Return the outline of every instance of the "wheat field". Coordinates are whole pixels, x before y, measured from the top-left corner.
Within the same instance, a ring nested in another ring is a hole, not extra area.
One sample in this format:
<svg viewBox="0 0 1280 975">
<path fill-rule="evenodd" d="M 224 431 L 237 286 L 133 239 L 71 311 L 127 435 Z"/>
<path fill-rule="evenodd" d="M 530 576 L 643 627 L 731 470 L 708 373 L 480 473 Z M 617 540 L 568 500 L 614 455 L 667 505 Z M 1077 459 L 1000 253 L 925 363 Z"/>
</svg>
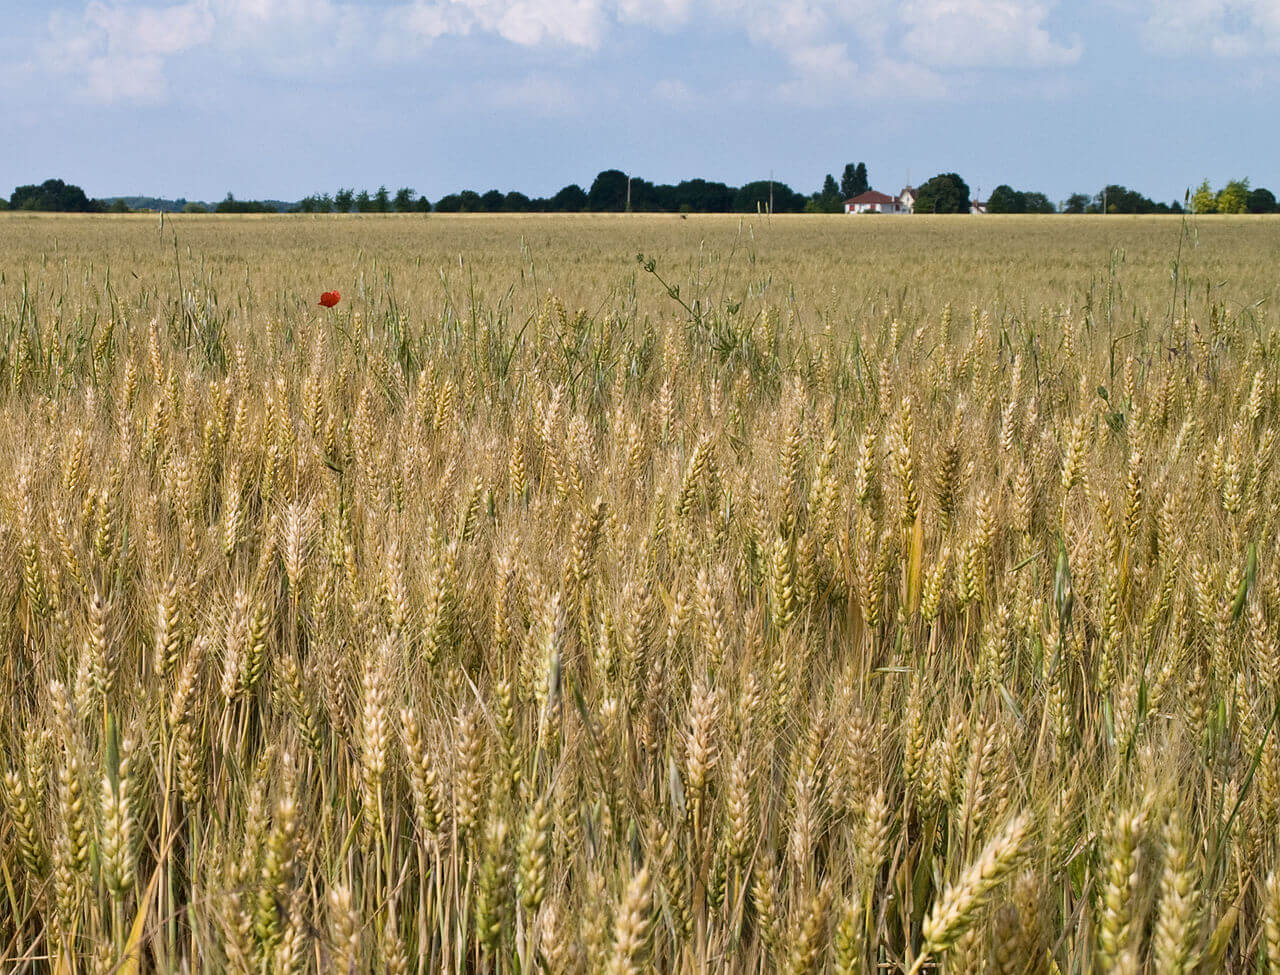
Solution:
<svg viewBox="0 0 1280 975">
<path fill-rule="evenodd" d="M 1280 403 L 1280 222 L 1265 218 L 1090 218 L 269 217 L 60 217 L 4 214 L 0 227 L 0 839 L 0 969 L 16 972 L 895 973 L 1280 972 L 1280 490 L 1276 467 Z"/>
</svg>

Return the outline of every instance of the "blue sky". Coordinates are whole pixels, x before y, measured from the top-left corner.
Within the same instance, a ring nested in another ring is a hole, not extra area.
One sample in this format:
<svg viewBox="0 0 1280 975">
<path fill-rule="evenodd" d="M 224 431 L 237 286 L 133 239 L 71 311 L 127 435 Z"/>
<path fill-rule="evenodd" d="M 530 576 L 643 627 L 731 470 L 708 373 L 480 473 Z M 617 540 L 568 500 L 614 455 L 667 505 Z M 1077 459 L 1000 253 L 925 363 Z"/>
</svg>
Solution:
<svg viewBox="0 0 1280 975">
<path fill-rule="evenodd" d="M 1280 192 L 1280 0 L 605 0 L 74 0 L 4 0 L 6 30 L 0 38 L 0 116 L 6 120 L 5 148 L 0 152 L 0 190 L 58 175 L 97 196 L 140 193 L 197 199 L 265 197 L 287 199 L 339 187 L 410 186 L 433 199 L 459 188 L 517 190 L 540 196 L 614 166 L 661 183 L 699 175 L 736 184 L 770 175 L 808 193 L 849 161 L 866 161 L 874 187 L 890 191 L 942 171 L 957 171 L 984 196 L 998 183 L 1045 191 L 1054 199 L 1116 181 L 1169 201 L 1206 176 L 1216 185 L 1239 176 Z"/>
</svg>

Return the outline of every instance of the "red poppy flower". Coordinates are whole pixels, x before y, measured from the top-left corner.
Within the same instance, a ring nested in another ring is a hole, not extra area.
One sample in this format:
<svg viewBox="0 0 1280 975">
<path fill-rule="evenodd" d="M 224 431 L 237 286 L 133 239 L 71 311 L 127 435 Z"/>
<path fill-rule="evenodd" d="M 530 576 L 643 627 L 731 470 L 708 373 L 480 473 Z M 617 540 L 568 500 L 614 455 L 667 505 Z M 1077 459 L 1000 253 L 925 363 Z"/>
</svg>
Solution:
<svg viewBox="0 0 1280 975">
<path fill-rule="evenodd" d="M 319 304 L 327 308 L 331 308 L 337 305 L 341 296 L 339 292 L 337 290 L 324 292 L 320 297 Z"/>
</svg>

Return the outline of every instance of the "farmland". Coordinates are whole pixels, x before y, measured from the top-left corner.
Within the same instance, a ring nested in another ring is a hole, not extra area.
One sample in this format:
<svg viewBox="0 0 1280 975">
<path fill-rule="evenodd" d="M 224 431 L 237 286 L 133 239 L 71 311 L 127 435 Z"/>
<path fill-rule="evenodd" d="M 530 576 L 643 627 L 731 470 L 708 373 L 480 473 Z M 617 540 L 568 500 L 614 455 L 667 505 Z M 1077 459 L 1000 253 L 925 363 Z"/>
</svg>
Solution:
<svg viewBox="0 0 1280 975">
<path fill-rule="evenodd" d="M 1276 469 L 1280 417 L 1280 225 L 1275 218 L 327 217 L 63 217 L 0 216 L 0 829 L 0 968 L 22 971 L 488 972 L 1280 972 L 1280 482 Z"/>
</svg>

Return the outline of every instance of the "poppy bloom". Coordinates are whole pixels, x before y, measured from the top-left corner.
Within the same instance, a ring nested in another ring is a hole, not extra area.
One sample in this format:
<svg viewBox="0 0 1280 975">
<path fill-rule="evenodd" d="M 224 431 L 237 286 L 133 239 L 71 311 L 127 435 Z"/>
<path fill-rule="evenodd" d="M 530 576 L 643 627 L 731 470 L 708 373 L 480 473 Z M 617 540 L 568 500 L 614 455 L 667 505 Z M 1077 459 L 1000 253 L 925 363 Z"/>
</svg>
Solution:
<svg viewBox="0 0 1280 975">
<path fill-rule="evenodd" d="M 325 291 L 320 297 L 319 304 L 327 308 L 331 308 L 337 305 L 341 297 L 339 291 Z"/>
</svg>

